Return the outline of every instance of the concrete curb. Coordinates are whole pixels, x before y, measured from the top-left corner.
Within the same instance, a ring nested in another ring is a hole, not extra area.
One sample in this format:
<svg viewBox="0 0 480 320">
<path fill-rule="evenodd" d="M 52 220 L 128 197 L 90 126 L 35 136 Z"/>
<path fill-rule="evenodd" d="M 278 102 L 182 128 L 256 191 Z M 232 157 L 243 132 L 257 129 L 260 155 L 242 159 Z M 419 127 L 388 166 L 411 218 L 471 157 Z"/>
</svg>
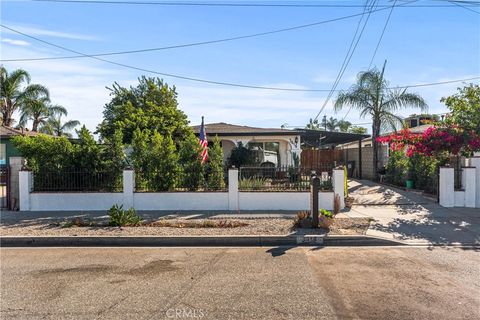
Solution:
<svg viewBox="0 0 480 320">
<path fill-rule="evenodd" d="M 43 236 L 36 237 L 28 236 L 6 236 L 0 237 L 0 247 L 6 247 L 114 247 L 188 247 L 202 247 L 255 246 L 391 246 L 406 245 L 402 242 L 396 241 L 369 236 L 339 236 L 305 235 L 271 236 L 262 235 L 260 236 L 168 236 L 158 237 L 152 236 L 134 237 L 85 236 L 71 237 Z"/>
</svg>

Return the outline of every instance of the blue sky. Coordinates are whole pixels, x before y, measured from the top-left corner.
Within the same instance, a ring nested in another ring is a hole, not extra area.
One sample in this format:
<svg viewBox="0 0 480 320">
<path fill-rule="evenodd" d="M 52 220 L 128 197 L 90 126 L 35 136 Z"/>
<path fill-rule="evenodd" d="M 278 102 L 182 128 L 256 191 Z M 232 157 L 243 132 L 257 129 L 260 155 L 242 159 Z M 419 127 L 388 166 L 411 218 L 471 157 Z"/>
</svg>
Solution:
<svg viewBox="0 0 480 320">
<path fill-rule="evenodd" d="M 132 50 L 211 40 L 284 28 L 360 13 L 363 8 L 220 7 L 94 4 L 52 3 L 24 1 L 1 1 L 2 24 L 47 41 L 85 53 Z M 110 60 L 142 68 L 197 78 L 254 85 L 314 89 L 330 89 L 343 61 L 359 19 L 355 17 L 341 21 L 265 36 L 215 44 L 145 53 L 105 57 Z M 480 14 L 452 5 L 451 7 L 409 8 L 395 8 L 373 64 L 379 66 L 387 59 L 386 75 L 392 86 L 436 82 L 480 76 Z M 317 114 L 327 96 L 327 92 L 283 92 L 219 86 L 164 77 L 168 83 L 177 87 L 180 107 L 195 125 L 203 114 L 207 122 L 226 122 L 251 126 L 278 127 L 287 122 L 290 126 L 302 126 Z M 134 84 L 142 72 L 123 68 L 87 58 L 76 59 L 2 63 L 10 70 L 22 68 L 32 73 L 32 82 L 45 84 L 50 90 L 53 102 L 64 105 L 69 111 L 69 118 L 79 120 L 93 130 L 101 120 L 103 107 L 109 99 L 106 87 L 116 81 L 124 86 Z M 388 14 L 389 10 L 384 10 L 371 15 L 362 37 L 338 88 L 345 89 L 352 85 L 358 72 L 368 67 Z M 72 54 L 46 45 L 1 28 L 1 58 L 6 59 L 62 56 Z M 411 89 L 425 97 L 430 107 L 430 112 L 441 113 L 447 111 L 439 99 L 454 92 L 460 83 Z M 284 3 L 363 4 L 363 1 L 264 1 L 260 3 Z M 351 111 L 346 118 L 353 123 L 368 123 L 370 119 L 360 119 L 356 111 Z M 322 114 L 343 118 L 347 110 L 335 114 L 330 101 Z M 412 5 L 439 5 L 447 2 L 422 0 Z M 406 110 L 400 114 L 406 116 L 416 111 Z M 470 7 L 480 12 L 480 6 Z M 379 4 L 392 4 L 383 0 Z"/>
</svg>

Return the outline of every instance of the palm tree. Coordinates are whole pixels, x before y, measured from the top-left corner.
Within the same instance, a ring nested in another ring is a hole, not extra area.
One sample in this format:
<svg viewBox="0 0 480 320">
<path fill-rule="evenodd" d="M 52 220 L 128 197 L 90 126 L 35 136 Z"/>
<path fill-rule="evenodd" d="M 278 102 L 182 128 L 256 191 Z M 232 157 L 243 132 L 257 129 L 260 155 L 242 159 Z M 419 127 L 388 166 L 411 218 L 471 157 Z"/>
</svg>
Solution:
<svg viewBox="0 0 480 320">
<path fill-rule="evenodd" d="M 321 130 L 320 125 L 317 119 L 314 119 L 310 118 L 309 122 L 306 126 L 305 128 L 307 129 L 314 130 Z"/>
<path fill-rule="evenodd" d="M 339 120 L 337 124 L 338 128 L 339 128 L 340 132 L 348 132 L 352 125 L 349 121 L 343 120 Z"/>
<path fill-rule="evenodd" d="M 24 107 L 26 99 L 30 96 L 34 96 L 47 98 L 50 96 L 47 88 L 41 85 L 35 84 L 30 84 L 30 77 L 29 73 L 21 69 L 17 69 L 9 74 L 5 67 L 0 66 L 0 98 L 1 124 L 8 126 L 12 126 L 14 122 L 13 115 L 15 111 Z"/>
<path fill-rule="evenodd" d="M 325 122 L 325 126 L 328 131 L 336 131 L 336 130 L 338 126 L 338 120 L 336 118 L 330 117 L 328 121 Z"/>
<path fill-rule="evenodd" d="M 63 123 L 61 118 L 62 114 L 58 114 L 50 117 L 45 124 L 41 126 L 39 130 L 41 132 L 57 136 L 61 136 L 72 137 L 71 131 L 76 127 L 80 125 L 80 122 L 76 120 L 70 120 Z"/>
<path fill-rule="evenodd" d="M 380 134 L 380 130 L 396 129 L 397 124 L 401 123 L 402 119 L 397 114 L 400 109 L 411 107 L 427 110 L 428 106 L 423 98 L 417 94 L 405 92 L 408 89 L 393 89 L 389 88 L 387 80 L 384 79 L 386 60 L 381 71 L 375 69 L 359 73 L 357 77 L 357 83 L 352 86 L 348 92 L 340 92 L 333 108 L 337 111 L 347 106 L 359 110 L 362 118 L 368 116 L 372 116 L 372 135 L 373 157 L 374 177 L 378 180 L 378 144 L 376 139 Z"/>
<path fill-rule="evenodd" d="M 49 118 L 58 115 L 67 115 L 67 110 L 63 106 L 57 105 L 52 105 L 49 99 L 45 97 L 39 97 L 33 96 L 26 99 L 19 122 L 19 126 L 25 127 L 28 121 L 32 120 L 32 131 L 38 132 L 39 126 L 45 126 Z"/>
</svg>

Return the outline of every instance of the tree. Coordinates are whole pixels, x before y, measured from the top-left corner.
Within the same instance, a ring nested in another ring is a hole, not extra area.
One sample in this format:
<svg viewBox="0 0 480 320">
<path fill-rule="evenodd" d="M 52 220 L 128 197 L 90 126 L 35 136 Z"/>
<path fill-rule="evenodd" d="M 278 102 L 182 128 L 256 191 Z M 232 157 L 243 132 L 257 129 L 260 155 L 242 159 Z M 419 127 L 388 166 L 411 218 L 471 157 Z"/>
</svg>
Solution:
<svg viewBox="0 0 480 320">
<path fill-rule="evenodd" d="M 312 120 L 314 119 L 310 118 L 309 122 L 306 126 L 305 128 L 307 129 L 314 130 L 321 130 L 320 123 L 319 125 L 318 119 Z"/>
<path fill-rule="evenodd" d="M 170 191 L 178 186 L 179 164 L 178 154 L 174 142 L 170 136 L 163 137 L 156 131 L 152 132 L 147 129 L 141 130 L 138 127 L 133 134 L 131 146 L 132 146 L 131 160 L 136 171 L 137 179 L 137 186 L 141 189 L 152 191 Z"/>
<path fill-rule="evenodd" d="M 441 101 L 449 108 L 450 112 L 446 119 L 446 123 L 454 124 L 466 130 L 472 130 L 479 134 L 480 134 L 480 85 L 476 84 L 470 84 L 470 85 L 457 89 L 457 93 L 451 96 L 442 98 Z"/>
<path fill-rule="evenodd" d="M 30 97 L 26 100 L 25 105 L 22 110 L 21 117 L 20 116 L 19 126 L 24 127 L 26 126 L 28 121 L 32 121 L 32 131 L 38 132 L 39 127 L 47 125 L 49 119 L 56 116 L 67 115 L 67 110 L 63 106 L 57 105 L 52 105 L 47 97 L 41 97 L 33 96 L 35 97 Z"/>
<path fill-rule="evenodd" d="M 325 125 L 327 130 L 330 131 L 337 131 L 338 124 L 338 120 L 335 118 L 331 117 L 326 121 Z"/>
<path fill-rule="evenodd" d="M 341 133 L 342 132 L 348 132 L 352 125 L 349 121 L 343 120 L 339 120 L 341 121 L 338 121 L 337 125 Z"/>
<path fill-rule="evenodd" d="M 30 84 L 31 77 L 27 71 L 20 69 L 15 70 L 9 74 L 5 67 L 0 66 L 0 97 L 1 117 L 0 122 L 5 126 L 12 126 L 14 122 L 13 115 L 15 111 L 20 110 L 25 106 L 25 101 L 30 97 L 35 96 L 39 98 L 49 98 L 49 93 L 47 88 L 38 84 Z"/>
<path fill-rule="evenodd" d="M 367 133 L 367 129 L 363 127 L 357 126 L 353 126 L 349 128 L 348 132 L 358 134 L 365 134 Z"/>
<path fill-rule="evenodd" d="M 178 180 L 179 168 L 178 163 L 179 161 L 177 151 L 174 143 L 172 137 L 168 135 L 164 137 L 158 132 L 155 131 L 151 138 L 151 150 L 149 154 L 150 156 L 148 160 L 150 169 L 148 174 L 156 174 L 160 176 L 156 180 L 158 190 L 163 191 L 172 191 L 178 184 Z"/>
<path fill-rule="evenodd" d="M 240 168 L 241 166 L 248 165 L 252 165 L 255 161 L 255 156 L 252 150 L 249 149 L 243 146 L 242 142 L 239 142 L 237 146 L 236 147 L 232 149 L 230 156 L 228 160 L 229 166 L 235 166 L 236 168 Z"/>
<path fill-rule="evenodd" d="M 12 139 L 15 146 L 27 161 L 27 165 L 36 172 L 41 170 L 54 171 L 68 170 L 72 168 L 72 161 L 74 153 L 74 147 L 70 141 L 65 137 L 57 138 L 45 135 L 40 135 L 36 136 L 16 136 Z"/>
<path fill-rule="evenodd" d="M 412 107 L 426 110 L 428 106 L 422 97 L 417 94 L 407 92 L 406 89 L 401 90 L 397 89 L 390 89 L 388 82 L 384 77 L 386 61 L 381 71 L 375 69 L 359 73 L 357 77 L 357 83 L 352 86 L 349 91 L 339 93 L 336 101 L 334 107 L 336 111 L 340 110 L 345 107 L 349 106 L 360 111 L 360 117 L 370 116 L 372 120 L 373 163 L 375 179 L 378 180 L 378 173 L 376 169 L 378 166 L 378 144 L 377 139 L 382 129 L 395 128 L 402 120 L 396 113 L 402 108 Z"/>
<path fill-rule="evenodd" d="M 170 87 L 162 80 L 158 78 L 148 78 L 144 76 L 138 79 L 139 82 L 136 87 L 125 88 L 116 83 L 110 89 L 111 101 L 106 104 L 103 112 L 104 118 L 102 122 L 97 128 L 97 132 L 104 138 L 108 138 L 114 135 L 115 130 L 121 130 L 123 137 L 123 142 L 127 144 L 131 143 L 134 131 L 138 128 L 141 130 L 148 129 L 152 133 L 157 130 L 163 137 L 170 136 L 177 143 L 193 131 L 188 124 L 187 116 L 182 111 L 178 109 L 177 96 L 175 87 Z"/>
<path fill-rule="evenodd" d="M 181 169 L 181 174 L 183 182 L 183 186 L 190 191 L 194 191 L 204 184 L 204 166 L 201 161 L 201 147 L 198 138 L 192 133 L 187 136 L 180 144 L 179 158 Z"/>
<path fill-rule="evenodd" d="M 76 120 L 70 120 L 62 123 L 61 114 L 56 114 L 58 115 L 53 115 L 48 119 L 44 125 L 40 126 L 39 130 L 40 132 L 60 137 L 61 136 L 72 137 L 71 131 L 76 127 L 80 125 L 80 122 Z"/>
<path fill-rule="evenodd" d="M 224 160 L 223 155 L 223 151 L 220 140 L 217 135 L 213 142 L 213 146 L 209 150 L 208 154 L 209 156 L 207 166 L 207 184 L 209 189 L 217 190 L 221 189 L 225 186 L 224 179 L 223 162 Z"/>
</svg>

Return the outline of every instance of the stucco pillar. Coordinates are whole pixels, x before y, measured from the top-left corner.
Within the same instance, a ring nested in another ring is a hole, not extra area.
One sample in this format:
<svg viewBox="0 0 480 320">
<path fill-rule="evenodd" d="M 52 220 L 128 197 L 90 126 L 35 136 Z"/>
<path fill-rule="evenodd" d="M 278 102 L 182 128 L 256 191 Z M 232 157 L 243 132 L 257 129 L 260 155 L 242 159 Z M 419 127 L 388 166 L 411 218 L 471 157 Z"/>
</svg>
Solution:
<svg viewBox="0 0 480 320">
<path fill-rule="evenodd" d="M 340 209 L 343 209 L 345 206 L 345 194 L 344 190 L 345 190 L 344 184 L 345 182 L 344 171 L 343 167 L 338 169 L 334 169 L 333 172 L 332 176 L 332 180 L 334 195 L 334 200 L 336 195 L 338 195 L 340 199 Z"/>
<path fill-rule="evenodd" d="M 233 211 L 237 211 L 240 209 L 239 206 L 239 170 L 235 168 L 232 168 L 228 170 L 228 200 L 229 210 Z"/>
<path fill-rule="evenodd" d="M 24 211 L 30 211 L 30 194 L 32 190 L 33 186 L 33 175 L 32 171 L 26 170 L 22 170 L 24 171 L 19 171 L 19 210 Z"/>
<path fill-rule="evenodd" d="M 135 173 L 133 169 L 125 169 L 123 172 L 123 205 L 124 209 L 134 208 L 134 197 L 135 177 Z"/>
<path fill-rule="evenodd" d="M 470 158 L 470 165 L 471 167 L 475 167 L 475 179 L 476 183 L 475 188 L 476 189 L 475 196 L 475 201 L 476 205 L 475 206 L 476 208 L 480 208 L 480 156 L 477 156 Z"/>
<path fill-rule="evenodd" d="M 10 189 L 9 193 L 10 197 L 9 202 L 10 209 L 17 210 L 19 206 L 19 173 L 25 164 L 25 159 L 22 157 L 9 157 L 10 175 L 10 186 L 9 184 Z"/>
<path fill-rule="evenodd" d="M 455 202 L 454 189 L 454 168 L 446 167 L 440 167 L 439 188 L 439 204 L 444 207 L 454 207 Z"/>
<path fill-rule="evenodd" d="M 464 167 L 462 168 L 465 175 L 465 179 L 463 183 L 465 190 L 465 207 L 468 207 L 475 208 L 476 204 L 476 171 L 475 173 L 476 169 L 475 167 Z"/>
</svg>

